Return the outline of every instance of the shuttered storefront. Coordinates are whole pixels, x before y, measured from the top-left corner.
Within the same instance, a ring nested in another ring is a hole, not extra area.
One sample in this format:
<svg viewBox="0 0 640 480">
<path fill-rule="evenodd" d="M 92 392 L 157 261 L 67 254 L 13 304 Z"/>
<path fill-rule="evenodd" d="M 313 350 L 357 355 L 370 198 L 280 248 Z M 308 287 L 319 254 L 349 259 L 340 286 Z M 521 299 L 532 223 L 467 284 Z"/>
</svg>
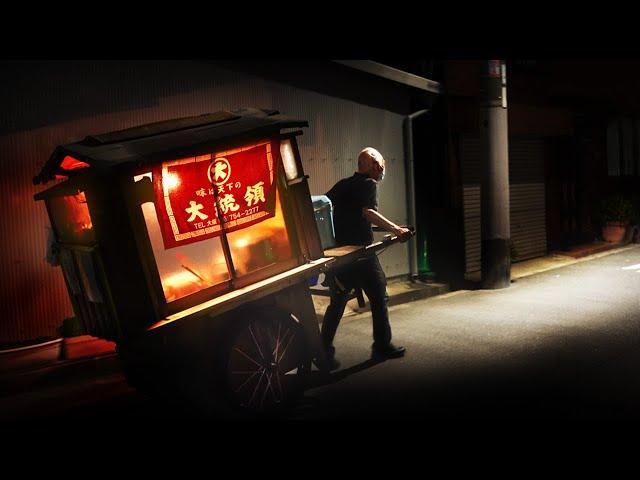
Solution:
<svg viewBox="0 0 640 480">
<path fill-rule="evenodd" d="M 547 254 L 544 170 L 544 161 L 547 147 L 543 138 L 509 138 L 510 221 L 511 225 L 512 254 L 514 262 L 542 256 Z M 471 274 L 481 270 L 481 146 L 479 137 L 470 135 L 460 138 L 460 152 L 463 186 L 465 242 L 465 274 Z"/>
</svg>

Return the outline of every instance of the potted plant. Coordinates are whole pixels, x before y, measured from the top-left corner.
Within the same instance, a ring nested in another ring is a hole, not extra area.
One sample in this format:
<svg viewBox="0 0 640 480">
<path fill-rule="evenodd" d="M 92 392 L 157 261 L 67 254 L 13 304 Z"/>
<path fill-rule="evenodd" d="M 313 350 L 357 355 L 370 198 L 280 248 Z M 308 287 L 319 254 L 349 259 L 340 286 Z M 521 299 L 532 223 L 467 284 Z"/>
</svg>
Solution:
<svg viewBox="0 0 640 480">
<path fill-rule="evenodd" d="M 606 198 L 602 202 L 600 211 L 602 222 L 602 236 L 605 241 L 613 243 L 619 243 L 624 239 L 627 227 L 633 214 L 633 210 L 631 202 L 623 197 L 620 193 Z"/>
</svg>

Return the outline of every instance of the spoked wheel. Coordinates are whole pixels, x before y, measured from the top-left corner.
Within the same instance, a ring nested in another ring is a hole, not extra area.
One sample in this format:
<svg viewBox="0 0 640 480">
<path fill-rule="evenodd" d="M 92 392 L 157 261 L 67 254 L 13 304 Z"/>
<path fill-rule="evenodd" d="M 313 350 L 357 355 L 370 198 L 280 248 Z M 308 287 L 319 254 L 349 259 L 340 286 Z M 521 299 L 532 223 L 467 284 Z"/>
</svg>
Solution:
<svg viewBox="0 0 640 480">
<path fill-rule="evenodd" d="M 227 357 L 225 373 L 226 381 L 233 404 L 248 412 L 261 414 L 275 412 L 290 405 L 303 391 L 305 375 L 310 369 L 310 362 L 307 352 L 303 329 L 292 317 L 284 314 L 263 318 L 258 318 L 243 322 L 234 333 L 227 349 Z"/>
</svg>

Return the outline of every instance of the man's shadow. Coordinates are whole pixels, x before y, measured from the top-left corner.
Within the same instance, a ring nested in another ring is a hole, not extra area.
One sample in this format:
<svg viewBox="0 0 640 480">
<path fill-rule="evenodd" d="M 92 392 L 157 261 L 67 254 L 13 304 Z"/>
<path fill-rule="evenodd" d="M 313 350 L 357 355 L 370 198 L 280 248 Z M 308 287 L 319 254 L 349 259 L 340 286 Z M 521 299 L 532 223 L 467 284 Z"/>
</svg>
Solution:
<svg viewBox="0 0 640 480">
<path fill-rule="evenodd" d="M 347 368 L 330 372 L 318 370 L 312 370 L 309 374 L 306 384 L 305 391 L 336 383 L 352 375 L 365 370 L 385 361 L 387 359 L 377 359 L 369 358 L 369 359 Z M 318 405 L 319 399 L 309 395 L 305 395 L 298 401 L 298 408 L 302 411 Z"/>
<path fill-rule="evenodd" d="M 306 384 L 306 390 L 311 389 L 335 383 L 344 379 L 349 376 L 365 370 L 385 361 L 387 359 L 377 359 L 369 358 L 369 359 L 347 368 L 330 372 L 324 372 L 320 370 L 312 370 L 309 375 L 309 378 Z"/>
</svg>

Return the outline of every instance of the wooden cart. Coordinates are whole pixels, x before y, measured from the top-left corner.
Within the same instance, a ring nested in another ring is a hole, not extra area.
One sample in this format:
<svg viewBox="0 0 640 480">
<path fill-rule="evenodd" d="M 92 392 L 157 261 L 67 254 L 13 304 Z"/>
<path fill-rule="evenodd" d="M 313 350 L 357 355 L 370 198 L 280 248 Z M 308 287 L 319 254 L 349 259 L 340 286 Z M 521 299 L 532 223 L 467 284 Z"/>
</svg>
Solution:
<svg viewBox="0 0 640 480">
<path fill-rule="evenodd" d="M 308 122 L 286 118 L 273 111 L 248 109 L 173 120 L 85 138 L 79 142 L 57 147 L 33 182 L 38 185 L 54 181 L 54 185 L 35 195 L 35 200 L 44 200 L 55 236 L 54 246 L 76 316 L 88 334 L 116 342 L 129 382 L 140 388 L 179 391 L 197 384 L 198 398 L 253 410 L 266 410 L 290 403 L 304 388 L 313 364 L 326 374 L 326 361 L 321 347 L 318 324 L 309 287 L 309 279 L 370 254 L 397 240 L 389 237 L 370 246 L 323 250 L 296 140 Z"/>
</svg>

